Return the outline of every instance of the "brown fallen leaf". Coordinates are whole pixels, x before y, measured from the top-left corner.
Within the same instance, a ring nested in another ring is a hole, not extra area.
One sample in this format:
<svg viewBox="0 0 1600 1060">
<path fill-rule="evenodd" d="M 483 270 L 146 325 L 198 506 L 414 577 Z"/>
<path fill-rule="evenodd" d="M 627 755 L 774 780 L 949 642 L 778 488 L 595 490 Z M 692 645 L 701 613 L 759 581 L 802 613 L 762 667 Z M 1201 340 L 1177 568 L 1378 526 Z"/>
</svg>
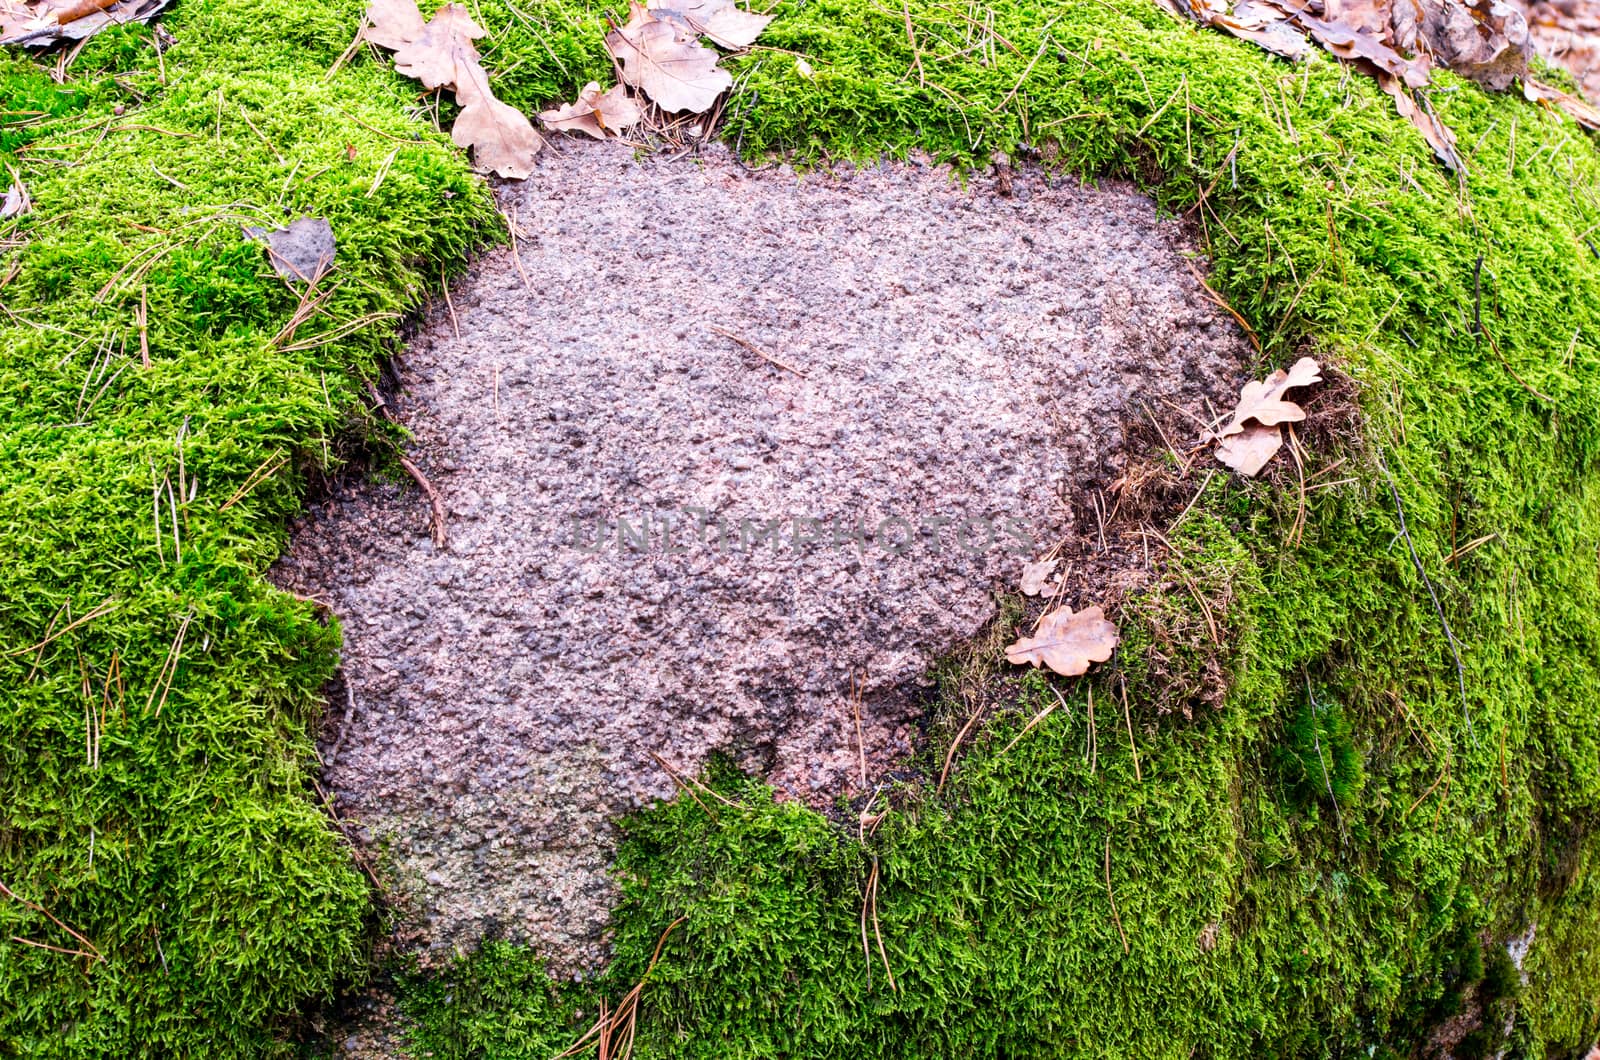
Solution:
<svg viewBox="0 0 1600 1060">
<path fill-rule="evenodd" d="M 1500 0 L 1415 0 L 1422 11 L 1421 31 L 1433 56 L 1456 72 L 1496 91 L 1504 91 L 1515 79 L 1527 76 L 1533 52 L 1532 40 L 1524 15 Z"/>
<path fill-rule="evenodd" d="M 1295 27 L 1282 9 L 1273 4 L 1249 0 L 1241 0 L 1230 13 L 1216 13 L 1210 17 L 1210 24 L 1221 27 L 1234 36 L 1254 43 L 1266 50 L 1293 61 L 1303 60 L 1311 53 L 1311 45 L 1305 34 Z"/>
<path fill-rule="evenodd" d="M 1028 596 L 1037 596 L 1047 587 L 1058 561 L 1053 559 L 1024 564 L 1020 585 L 1021 592 Z"/>
<path fill-rule="evenodd" d="M 1321 381 L 1319 364 L 1312 358 L 1303 356 L 1288 370 L 1276 370 L 1264 380 L 1247 382 L 1241 390 L 1240 399 L 1230 422 L 1217 433 L 1218 439 L 1243 432 L 1247 422 L 1252 420 L 1264 426 L 1274 426 L 1287 422 L 1298 422 L 1305 418 L 1304 410 L 1293 402 L 1285 400 L 1284 395 L 1290 389 L 1307 386 Z"/>
<path fill-rule="evenodd" d="M 1523 94 L 1529 101 L 1552 103 L 1585 128 L 1593 130 L 1600 130 L 1600 110 L 1581 99 L 1551 86 L 1524 78 L 1522 85 Z"/>
<path fill-rule="evenodd" d="M 1043 665 L 1064 676 L 1077 676 L 1085 673 L 1092 662 L 1103 662 L 1109 659 L 1119 640 L 1115 625 L 1106 620 L 1101 606 L 1092 606 L 1075 614 L 1070 607 L 1063 607 L 1047 614 L 1042 619 L 1034 636 L 1022 638 L 1006 648 L 1006 658 L 1013 664 Z"/>
<path fill-rule="evenodd" d="M 642 110 L 636 101 L 628 95 L 625 86 L 619 84 L 602 93 L 598 82 L 589 82 L 580 93 L 576 102 L 540 113 L 539 117 L 550 131 L 580 132 L 599 139 L 616 134 L 641 120 Z"/>
<path fill-rule="evenodd" d="M 641 91 L 665 111 L 703 113 L 714 105 L 718 97 L 732 85 L 732 75 L 717 66 L 718 53 L 700 44 L 696 31 L 673 19 L 658 18 L 643 5 L 633 0 L 628 23 L 606 35 L 605 46 L 620 65 L 622 81 Z"/>
<path fill-rule="evenodd" d="M 79 41 L 92 36 L 109 26 L 149 21 L 169 4 L 169 0 L 42 0 L 30 5 L 11 0 L 0 0 L 0 44 L 22 45 L 33 48 L 44 48 L 65 41 Z"/>
<path fill-rule="evenodd" d="M 1321 382 L 1320 367 L 1314 359 L 1304 356 L 1287 370 L 1276 370 L 1264 380 L 1247 382 L 1241 390 L 1240 400 L 1228 424 L 1213 435 L 1218 442 L 1215 454 L 1219 460 L 1245 477 L 1255 477 L 1282 446 L 1281 424 L 1305 420 L 1305 411 L 1297 404 L 1284 398 L 1288 390 Z"/>
<path fill-rule="evenodd" d="M 463 71 L 455 87 L 457 102 L 463 107 L 451 130 L 452 140 L 461 147 L 471 147 L 475 165 L 509 179 L 524 179 L 532 174 L 534 157 L 545 142 L 524 114 L 494 97 L 489 87 L 486 73 L 476 63 Z"/>
<path fill-rule="evenodd" d="M 1411 87 L 1422 87 L 1429 82 L 1430 64 L 1426 57 L 1407 59 L 1376 34 L 1339 23 L 1321 20 L 1301 12 L 1296 19 L 1330 54 L 1349 60 L 1364 60 L 1379 70 L 1399 78 Z"/>
<path fill-rule="evenodd" d="M 447 3 L 428 20 L 414 38 L 405 42 L 393 55 L 396 72 L 420 81 L 425 88 L 455 87 L 470 76 L 471 69 L 479 67 L 479 55 L 472 41 L 485 35 L 485 31 L 473 21 L 466 8 L 454 3 Z"/>
<path fill-rule="evenodd" d="M 677 20 L 721 47 L 732 50 L 748 47 L 759 35 L 774 16 L 757 14 L 740 9 L 730 0 L 648 0 L 648 9 L 660 18 Z"/>
<path fill-rule="evenodd" d="M 1452 130 L 1428 107 L 1410 93 L 1429 85 L 1434 65 L 1444 65 L 1492 90 L 1503 90 L 1521 78 L 1525 93 L 1533 44 L 1526 17 L 1506 0 L 1166 0 L 1169 9 L 1290 59 L 1303 59 L 1310 49 L 1306 34 L 1330 54 L 1376 76 L 1384 92 L 1391 97 L 1399 114 L 1418 129 L 1441 162 L 1454 173 L 1464 171 Z M 1600 110 L 1574 97 L 1541 86 L 1536 97 L 1552 103 L 1586 128 L 1600 123 Z"/>
<path fill-rule="evenodd" d="M 0 0 L 0 42 L 11 43 L 13 37 L 20 35 L 28 25 L 35 18 L 33 10 L 26 5 L 14 0 Z"/>
<path fill-rule="evenodd" d="M 1363 30 L 1381 37 L 1390 32 L 1391 16 L 1391 5 L 1388 0 L 1322 0 L 1322 17 L 1331 22 L 1337 22 L 1358 30 Z"/>
<path fill-rule="evenodd" d="M 367 25 L 363 32 L 364 38 L 387 50 L 396 51 L 420 36 L 425 24 L 415 0 L 371 0 L 366 13 Z"/>
<path fill-rule="evenodd" d="M 1220 439 L 1215 450 L 1216 457 L 1224 464 L 1245 477 L 1255 477 L 1266 465 L 1282 446 L 1282 431 L 1280 427 L 1251 424 L 1238 433 Z"/>
<path fill-rule="evenodd" d="M 494 97 L 473 42 L 485 34 L 460 4 L 447 3 L 424 23 L 414 0 L 372 0 L 367 12 L 366 40 L 393 50 L 396 72 L 417 79 L 428 89 L 451 88 L 462 109 L 452 129 L 452 138 L 459 146 L 471 148 L 475 165 L 509 179 L 521 179 L 531 175 L 534 157 L 544 142 L 525 115 Z"/>
<path fill-rule="evenodd" d="M 1398 113 L 1416 127 L 1441 163 L 1452 173 L 1464 172 L 1464 166 L 1456 150 L 1456 135 L 1429 110 L 1422 107 L 1396 78 L 1381 73 L 1377 79 L 1381 89 L 1393 99 Z"/>
</svg>

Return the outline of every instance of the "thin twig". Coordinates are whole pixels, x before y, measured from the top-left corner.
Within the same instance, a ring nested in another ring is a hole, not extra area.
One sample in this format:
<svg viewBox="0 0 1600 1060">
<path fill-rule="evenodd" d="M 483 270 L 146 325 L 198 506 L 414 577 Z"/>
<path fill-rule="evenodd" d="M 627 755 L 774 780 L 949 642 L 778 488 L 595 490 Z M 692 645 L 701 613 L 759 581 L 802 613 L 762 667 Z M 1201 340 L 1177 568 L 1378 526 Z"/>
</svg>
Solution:
<svg viewBox="0 0 1600 1060">
<path fill-rule="evenodd" d="M 44 907 L 21 897 L 9 889 L 4 883 L 0 881 L 0 893 L 7 897 L 44 916 L 70 935 L 78 942 L 89 950 L 94 959 L 103 961 L 104 959 L 97 947 L 85 936 L 66 924 Z"/>
<path fill-rule="evenodd" d="M 5 653 L 4 657 L 11 657 L 41 650 L 56 639 L 92 620 L 105 614 L 114 609 L 115 605 L 109 597 L 101 607 L 84 615 L 80 618 L 71 622 L 60 630 L 49 634 L 42 640 L 32 645 Z"/>
<path fill-rule="evenodd" d="M 274 457 L 269 457 L 256 469 L 227 501 L 219 507 L 218 512 L 225 511 L 241 500 L 250 492 L 281 468 L 288 460 L 288 456 L 279 456 L 274 463 Z"/>
<path fill-rule="evenodd" d="M 1049 705 L 1033 716 L 1018 735 L 1004 747 L 999 754 L 1003 755 L 1008 752 L 1025 736 L 1056 710 L 1058 705 L 1065 708 L 1066 703 L 1060 692 L 1052 686 L 1051 691 L 1055 695 L 1057 702 Z"/>
<path fill-rule="evenodd" d="M 685 780 L 655 752 L 647 751 L 651 758 L 663 769 L 678 788 L 692 799 L 713 821 L 718 821 L 718 817 L 698 796 Z"/>
<path fill-rule="evenodd" d="M 1137 749 L 1131 722 L 1131 714 L 1126 689 L 1126 681 L 1124 676 L 1120 678 L 1120 696 L 1124 711 L 1125 722 L 1130 742 L 1130 748 L 1134 765 L 1136 782 L 1142 782 L 1142 776 Z"/>
<path fill-rule="evenodd" d="M 1481 253 L 1477 256 L 1474 271 L 1474 328 L 1475 336 L 1480 336 L 1487 339 L 1493 352 L 1513 379 L 1529 393 L 1549 404 L 1555 404 L 1554 399 L 1537 390 L 1518 375 L 1500 350 L 1493 336 L 1487 330 L 1481 320 L 1481 273 L 1484 259 Z"/>
<path fill-rule="evenodd" d="M 1185 258 L 1185 263 L 1206 292 L 1216 304 L 1230 314 L 1245 332 L 1257 354 L 1261 355 L 1262 349 L 1259 337 L 1255 331 L 1243 317 L 1217 292 L 1213 289 L 1193 263 Z"/>
<path fill-rule="evenodd" d="M 920 86 L 925 87 L 927 83 L 916 39 L 908 0 L 903 0 L 904 26 L 913 58 L 913 66 L 917 72 Z"/>
<path fill-rule="evenodd" d="M 1415 567 L 1427 589 L 1450 646 L 1458 676 L 1458 681 L 1464 717 L 1473 746 L 1477 745 L 1470 715 L 1465 687 L 1465 674 L 1458 643 L 1449 624 L 1437 594 L 1425 570 L 1407 527 L 1402 505 L 1391 473 L 1380 455 L 1378 462 L 1386 477 L 1386 481 L 1396 506 L 1400 532 L 1406 543 Z"/>
<path fill-rule="evenodd" d="M 147 712 L 153 704 L 155 708 L 154 716 L 159 717 L 169 696 L 172 684 L 176 674 L 186 633 L 194 614 L 192 608 L 181 621 L 173 643 L 153 686 L 146 707 Z M 156 703 L 156 692 L 160 689 L 160 702 Z"/>
<path fill-rule="evenodd" d="M 714 325 L 708 325 L 710 330 L 737 343 L 777 367 L 790 372 L 802 378 L 806 378 L 805 372 L 768 354 L 747 340 L 727 330 Z"/>
<path fill-rule="evenodd" d="M 936 788 L 936 794 L 941 794 L 957 750 L 965 737 L 984 711 L 981 703 L 959 732 L 947 752 Z"/>
<path fill-rule="evenodd" d="M 1110 869 L 1110 835 L 1108 830 L 1105 841 L 1104 868 L 1104 877 L 1112 914 L 1121 942 L 1123 950 L 1126 955 L 1129 951 L 1129 944 L 1120 919 L 1111 884 Z"/>
<path fill-rule="evenodd" d="M 407 458 L 402 456 L 398 459 L 402 466 L 419 486 L 427 497 L 430 503 L 432 512 L 432 538 L 436 548 L 442 548 L 446 546 L 445 510 L 441 497 L 426 477 L 416 465 Z"/>
<path fill-rule="evenodd" d="M 878 857 L 874 855 L 872 861 L 872 870 L 868 887 L 873 928 L 879 954 L 892 991 L 898 993 L 898 987 L 887 958 L 886 951 L 883 941 L 877 910 L 877 897 L 880 874 Z"/>
</svg>

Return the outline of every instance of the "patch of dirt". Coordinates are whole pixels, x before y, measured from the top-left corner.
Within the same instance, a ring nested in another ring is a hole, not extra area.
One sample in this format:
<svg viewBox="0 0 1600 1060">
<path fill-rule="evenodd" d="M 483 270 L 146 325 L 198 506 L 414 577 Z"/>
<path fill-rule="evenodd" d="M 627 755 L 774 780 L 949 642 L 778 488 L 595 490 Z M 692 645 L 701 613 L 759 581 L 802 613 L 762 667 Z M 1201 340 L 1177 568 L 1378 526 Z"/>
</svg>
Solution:
<svg viewBox="0 0 1600 1060">
<path fill-rule="evenodd" d="M 1181 260 L 1192 248 L 1182 227 L 1126 186 L 1089 188 L 1023 168 L 1010 174 L 1010 197 L 954 183 L 948 170 L 909 163 L 798 176 L 785 167 L 749 172 L 715 149 L 693 162 L 635 159 L 624 147 L 577 145 L 544 155 L 531 180 L 502 190 L 502 208 L 520 221 L 520 263 L 508 249 L 486 255 L 429 315 L 403 358 L 393 413 L 416 434 L 412 458 L 442 499 L 448 543 L 434 545 L 427 500 L 411 485 L 365 481 L 310 508 L 274 576 L 284 587 L 328 601 L 344 625 L 347 698 L 333 702 L 323 745 L 327 785 L 338 806 L 383 853 L 422 946 L 440 955 L 495 930 L 536 945 L 558 974 L 578 974 L 604 960 L 615 817 L 674 790 L 656 756 L 682 774 L 722 749 L 790 795 L 819 806 L 863 788 L 912 746 L 927 665 L 981 629 L 995 612 L 993 593 L 1054 542 L 1091 535 L 1083 497 L 1114 482 L 1126 465 L 1123 429 L 1148 404 L 1205 419 L 1235 399 L 1252 352 Z M 861 688 L 859 742 L 851 686 Z"/>
</svg>

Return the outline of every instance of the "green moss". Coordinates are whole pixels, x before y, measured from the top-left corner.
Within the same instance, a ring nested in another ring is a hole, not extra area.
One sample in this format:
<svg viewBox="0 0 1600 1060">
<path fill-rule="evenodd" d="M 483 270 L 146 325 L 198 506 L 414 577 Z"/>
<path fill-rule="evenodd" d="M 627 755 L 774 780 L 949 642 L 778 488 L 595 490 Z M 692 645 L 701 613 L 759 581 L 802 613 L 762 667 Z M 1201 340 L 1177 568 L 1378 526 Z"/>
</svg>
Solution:
<svg viewBox="0 0 1600 1060">
<path fill-rule="evenodd" d="M 410 94 L 384 72 L 364 63 L 325 76 L 351 37 L 357 5 L 244 4 L 198 0 L 166 21 L 178 41 L 158 63 L 148 29 L 128 28 L 93 39 L 60 87 L 27 61 L 0 59 L 0 147 L 32 192 L 34 212 L 0 229 L 0 271 L 7 314 L 0 326 L 0 780 L 0 881 L 83 934 L 103 962 L 9 941 L 0 945 L 0 1056 L 259 1056 L 287 1049 L 280 1025 L 303 1000 L 363 971 L 369 894 L 310 788 L 317 699 L 334 662 L 338 636 L 312 610 L 261 581 L 301 493 L 302 470 L 325 462 L 331 440 L 353 428 L 361 382 L 395 333 L 395 319 L 480 239 L 493 216 L 483 190 L 439 134 L 402 114 Z M 340 245 L 324 309 L 290 336 L 278 335 L 298 303 L 238 228 L 304 215 L 329 217 Z M 0 936 L 82 950 L 71 935 L 16 901 L 0 901 Z"/>
<path fill-rule="evenodd" d="M 761 47 L 741 58 L 725 135 L 747 153 L 783 148 L 815 161 L 921 149 L 967 163 L 1034 150 L 1072 173 L 1133 178 L 1202 226 L 1217 286 L 1280 362 L 1307 348 L 1341 365 L 1361 398 L 1359 432 L 1312 434 L 1303 511 L 1298 483 L 1214 480 L 1172 539 L 1182 584 L 1132 602 L 1120 666 L 1094 683 L 1058 686 L 1070 705 L 1006 748 L 1054 694 L 1037 675 L 1012 682 L 1015 709 L 977 735 L 942 793 L 912 784 L 868 841 L 725 771 L 711 779 L 741 810 L 671 802 L 626 823 L 614 964 L 598 984 L 553 988 L 530 952 L 496 943 L 441 976 L 408 979 L 417 1050 L 443 1056 L 542 1056 L 642 978 L 665 928 L 683 916 L 647 979 L 639 1027 L 641 1056 L 1323 1055 L 1410 1050 L 1439 1012 L 1505 973 L 1470 956 L 1537 923 L 1512 1041 L 1527 1056 L 1582 1048 L 1600 1028 L 1594 823 L 1600 808 L 1600 578 L 1596 459 L 1600 454 L 1600 156 L 1591 137 L 1531 105 L 1443 76 L 1430 102 L 1459 133 L 1471 171 L 1462 185 L 1445 178 L 1372 83 L 1323 58 L 1295 68 L 1134 1 L 1001 0 L 984 8 L 808 0 L 781 4 Z M 360 388 L 401 312 L 489 232 L 490 204 L 411 86 L 358 55 L 326 78 L 353 35 L 358 5 L 198 0 L 175 11 L 164 71 L 137 28 L 95 40 L 59 87 L 28 61 L 0 61 L 0 149 L 21 168 L 39 206 L 20 226 L 0 361 L 0 652 L 27 648 L 110 599 L 116 609 L 1 663 L 0 878 L 94 940 L 104 964 L 6 942 L 0 971 L 0 1047 L 31 1055 L 258 1055 L 282 1048 L 279 1019 L 360 967 L 365 891 L 306 790 L 317 689 L 331 668 L 335 634 L 261 581 L 309 469 L 360 421 Z M 512 102 L 541 106 L 607 74 L 598 6 L 480 0 L 488 64 Z M 277 340 L 296 303 L 235 227 L 308 213 L 331 219 L 342 255 L 324 316 Z M 183 559 L 153 521 L 152 490 L 179 471 L 196 496 L 178 507 Z M 0 903 L 0 937 L 72 944 L 39 914 Z M 862 946 L 862 894 L 877 864 L 877 929 Z M 1304 751 L 1334 753 L 1321 795 Z M 163 665 L 186 617 L 184 648 L 167 691 Z M 85 716 L 102 726 L 99 766 L 86 752 Z M 141 302 L 152 367 L 138 363 Z M 255 470 L 278 469 L 230 506 Z"/>
</svg>

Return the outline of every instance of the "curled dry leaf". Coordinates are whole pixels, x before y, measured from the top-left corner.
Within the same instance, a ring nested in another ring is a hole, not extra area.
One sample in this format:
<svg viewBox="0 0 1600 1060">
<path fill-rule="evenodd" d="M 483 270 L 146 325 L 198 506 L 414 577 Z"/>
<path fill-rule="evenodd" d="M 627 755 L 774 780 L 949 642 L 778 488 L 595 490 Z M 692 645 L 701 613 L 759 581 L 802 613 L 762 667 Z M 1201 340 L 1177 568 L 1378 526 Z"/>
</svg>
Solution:
<svg viewBox="0 0 1600 1060">
<path fill-rule="evenodd" d="M 677 21 L 721 47 L 731 50 L 749 47 L 774 16 L 757 14 L 740 9 L 730 0 L 648 0 L 648 8 L 657 18 Z"/>
<path fill-rule="evenodd" d="M 1305 418 L 1304 410 L 1296 404 L 1283 398 L 1288 389 L 1305 386 L 1321 381 L 1320 368 L 1316 361 L 1309 357 L 1302 357 L 1288 371 L 1276 370 L 1263 381 L 1250 381 L 1241 389 L 1240 400 L 1230 422 L 1217 433 L 1220 438 L 1243 431 L 1247 421 L 1253 420 L 1267 426 L 1299 421 Z"/>
<path fill-rule="evenodd" d="M 1241 0 L 1231 12 L 1215 12 L 1210 17 L 1211 23 L 1225 29 L 1234 36 L 1250 41 L 1268 51 L 1294 61 L 1302 60 L 1310 56 L 1311 46 L 1307 37 L 1286 19 L 1284 10 L 1271 3 L 1254 0 Z"/>
<path fill-rule="evenodd" d="M 1600 130 L 1600 110 L 1581 99 L 1548 85 L 1536 81 L 1524 79 L 1522 86 L 1524 97 L 1533 102 L 1551 102 L 1585 128 L 1592 130 Z"/>
<path fill-rule="evenodd" d="M 1495 91 L 1504 91 L 1515 79 L 1527 76 L 1533 48 L 1530 32 L 1522 12 L 1498 0 L 1425 0 L 1419 6 L 1423 12 L 1422 33 L 1433 56 L 1451 69 Z"/>
<path fill-rule="evenodd" d="M 1381 89 L 1393 99 L 1398 113 L 1412 123 L 1421 134 L 1441 163 L 1452 173 L 1462 172 L 1464 167 L 1456 151 L 1456 135 L 1432 111 L 1422 107 L 1397 79 L 1381 73 L 1377 79 Z"/>
<path fill-rule="evenodd" d="M 320 279 L 332 266 L 336 252 L 336 244 L 330 224 L 326 219 L 303 217 L 284 227 L 275 229 L 247 226 L 242 229 L 245 239 L 263 241 L 275 270 L 286 280 L 310 283 Z"/>
<path fill-rule="evenodd" d="M 660 18 L 636 1 L 631 5 L 629 22 L 605 35 L 606 48 L 620 65 L 621 77 L 625 83 L 641 91 L 665 111 L 701 113 L 710 109 L 721 94 L 732 85 L 732 75 L 717 66 L 718 53 L 700 44 L 696 30 L 675 19 Z"/>
<path fill-rule="evenodd" d="M 1038 596 L 1048 585 L 1058 561 L 1053 559 L 1025 563 L 1020 584 L 1021 591 L 1025 596 Z"/>
<path fill-rule="evenodd" d="M 576 102 L 543 112 L 539 116 L 550 131 L 580 132 L 601 140 L 609 134 L 614 135 L 638 122 L 643 113 L 637 102 L 628 95 L 625 86 L 617 85 L 602 93 L 598 82 L 589 82 L 580 93 Z"/>
<path fill-rule="evenodd" d="M 1216 433 L 1218 459 L 1244 476 L 1254 478 L 1276 453 L 1282 442 L 1280 424 L 1305 420 L 1305 411 L 1284 396 L 1288 390 L 1321 382 L 1320 367 L 1314 359 L 1304 356 L 1288 369 L 1275 371 L 1264 380 L 1247 382 L 1241 390 L 1240 400 L 1228 424 Z"/>
<path fill-rule="evenodd" d="M 13 0 L 0 0 L 0 44 L 16 44 L 36 48 L 44 48 L 65 41 L 79 41 L 92 36 L 109 26 L 148 21 L 167 7 L 171 0 L 41 0 L 30 5 Z"/>
<path fill-rule="evenodd" d="M 1042 619 L 1034 636 L 1022 638 L 1006 648 L 1006 658 L 1013 664 L 1043 665 L 1064 676 L 1077 676 L 1086 673 L 1091 663 L 1108 660 L 1119 641 L 1116 626 L 1106 620 L 1101 606 L 1091 606 L 1080 612 L 1073 612 L 1070 607 L 1063 607 L 1047 614 Z"/>
<path fill-rule="evenodd" d="M 396 72 L 418 79 L 427 89 L 452 88 L 462 109 L 452 130 L 452 139 L 460 146 L 472 148 L 476 165 L 506 178 L 521 179 L 532 173 L 533 158 L 544 142 L 525 115 L 494 97 L 473 42 L 485 33 L 459 4 L 445 4 L 425 23 L 414 0 L 372 0 L 367 13 L 366 39 L 395 52 Z"/>
<path fill-rule="evenodd" d="M 1453 133 L 1430 108 L 1410 94 L 1429 85 L 1434 65 L 1443 65 L 1494 90 L 1505 90 L 1515 79 L 1527 79 L 1533 52 L 1531 34 L 1523 14 L 1504 0 L 1172 0 L 1172 5 L 1197 20 L 1292 60 L 1309 55 L 1308 37 L 1327 52 L 1376 77 L 1401 114 L 1418 129 L 1440 160 L 1452 171 L 1462 171 Z M 1579 100 L 1566 101 L 1542 94 L 1583 125 L 1600 115 Z"/>
<path fill-rule="evenodd" d="M 1276 426 L 1269 427 L 1251 423 L 1240 433 L 1221 438 L 1218 442 L 1215 452 L 1218 459 L 1227 466 L 1245 477 L 1256 477 L 1282 446 L 1282 430 Z"/>
</svg>

